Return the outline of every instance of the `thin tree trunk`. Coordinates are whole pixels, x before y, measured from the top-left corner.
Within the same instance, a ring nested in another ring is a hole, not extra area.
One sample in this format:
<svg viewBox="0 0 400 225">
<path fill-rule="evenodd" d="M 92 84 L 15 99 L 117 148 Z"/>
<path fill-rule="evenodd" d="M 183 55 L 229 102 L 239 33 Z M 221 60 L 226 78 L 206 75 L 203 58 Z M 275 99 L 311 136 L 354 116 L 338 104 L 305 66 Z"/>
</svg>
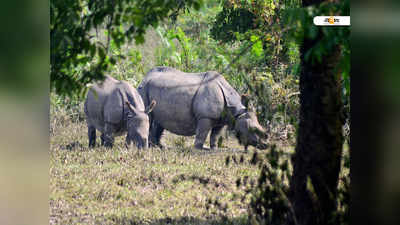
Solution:
<svg viewBox="0 0 400 225">
<path fill-rule="evenodd" d="M 329 56 L 325 56 L 321 63 L 316 62 L 306 61 L 304 57 L 306 52 L 321 38 L 321 31 L 319 35 L 315 40 L 305 39 L 300 49 L 302 66 L 300 78 L 300 120 L 297 141 L 296 151 L 292 159 L 293 166 L 294 170 L 291 182 L 291 197 L 298 223 L 303 225 L 318 224 L 324 225 L 334 223 L 334 221 L 330 221 L 332 213 L 336 208 L 336 203 L 337 187 L 339 175 L 343 141 L 342 126 L 342 110 L 340 76 L 338 73 L 334 73 L 338 62 L 340 58 L 340 47 L 336 46 Z"/>
</svg>

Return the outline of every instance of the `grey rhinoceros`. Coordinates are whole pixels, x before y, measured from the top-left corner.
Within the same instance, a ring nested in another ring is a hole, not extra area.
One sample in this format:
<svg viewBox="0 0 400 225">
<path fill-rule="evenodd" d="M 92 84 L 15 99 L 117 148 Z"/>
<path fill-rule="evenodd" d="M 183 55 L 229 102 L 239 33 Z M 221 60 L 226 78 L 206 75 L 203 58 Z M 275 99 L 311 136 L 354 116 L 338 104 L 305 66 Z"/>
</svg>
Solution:
<svg viewBox="0 0 400 225">
<path fill-rule="evenodd" d="M 155 101 L 152 102 L 146 110 L 142 100 L 137 90 L 124 81 L 120 81 L 115 79 L 110 76 L 106 76 L 104 81 L 93 84 L 91 84 L 84 106 L 84 110 L 87 117 L 89 143 L 89 147 L 94 147 L 96 142 L 96 129 L 101 132 L 101 144 L 107 147 L 112 147 L 115 136 L 120 136 L 127 133 L 126 140 L 127 147 L 133 142 L 139 148 L 148 148 L 149 122 L 148 114 L 154 108 Z"/>
<path fill-rule="evenodd" d="M 150 143 L 154 145 L 160 145 L 160 139 L 164 129 L 179 135 L 189 136 L 196 135 L 194 144 L 195 148 L 202 149 L 206 138 L 211 129 L 210 142 L 210 147 L 214 150 L 220 132 L 225 125 L 229 125 L 235 129 L 239 141 L 247 150 L 247 146 L 251 145 L 261 149 L 267 148 L 267 144 L 263 140 L 266 136 L 266 130 L 260 125 L 254 112 L 248 111 L 245 106 L 241 103 L 241 97 L 219 73 L 212 71 L 200 73 L 187 73 L 168 67 L 156 67 L 149 71 L 139 86 L 138 90 L 142 97 L 145 104 L 148 104 L 151 100 L 155 100 L 157 104 L 150 115 Z"/>
</svg>

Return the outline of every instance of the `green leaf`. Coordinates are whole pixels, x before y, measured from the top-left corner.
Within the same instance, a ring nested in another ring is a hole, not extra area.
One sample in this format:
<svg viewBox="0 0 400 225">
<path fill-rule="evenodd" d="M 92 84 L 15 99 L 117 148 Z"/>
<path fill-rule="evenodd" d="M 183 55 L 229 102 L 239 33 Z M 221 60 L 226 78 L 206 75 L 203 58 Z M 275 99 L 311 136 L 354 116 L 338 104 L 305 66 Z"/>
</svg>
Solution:
<svg viewBox="0 0 400 225">
<path fill-rule="evenodd" d="M 259 40 L 259 37 L 255 35 L 251 35 L 250 39 L 252 43 L 253 42 L 257 42 L 255 41 Z"/>
<path fill-rule="evenodd" d="M 263 53 L 263 49 L 261 40 L 259 40 L 254 44 L 253 44 L 252 48 L 251 53 L 257 57 L 261 57 Z"/>
<path fill-rule="evenodd" d="M 136 44 L 140 44 L 144 43 L 144 36 L 143 35 L 139 35 L 135 37 L 135 42 Z"/>
</svg>

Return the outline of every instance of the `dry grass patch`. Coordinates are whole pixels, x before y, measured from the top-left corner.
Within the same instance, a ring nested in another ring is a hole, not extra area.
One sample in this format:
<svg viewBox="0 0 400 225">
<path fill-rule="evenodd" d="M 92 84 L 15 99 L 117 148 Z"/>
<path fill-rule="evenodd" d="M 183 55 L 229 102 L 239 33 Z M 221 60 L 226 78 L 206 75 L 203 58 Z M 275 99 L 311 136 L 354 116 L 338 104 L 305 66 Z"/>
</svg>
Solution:
<svg viewBox="0 0 400 225">
<path fill-rule="evenodd" d="M 110 150 L 100 147 L 92 149 L 87 148 L 88 144 L 85 122 L 64 122 L 65 126 L 53 126 L 51 138 L 50 159 L 50 224 L 57 224 L 180 224 L 246 224 L 249 198 L 241 199 L 240 196 L 244 196 L 244 187 L 236 187 L 236 179 L 245 175 L 254 180 L 259 176 L 258 167 L 249 163 L 252 154 L 237 150 L 226 149 L 215 151 L 200 151 L 186 147 L 192 145 L 193 138 L 185 138 L 185 145 L 164 150 L 156 149 L 141 150 L 124 148 L 124 137 L 117 138 L 114 148 Z M 164 138 L 167 146 L 172 147 L 174 143 L 182 144 L 182 138 L 166 133 Z M 217 199 L 227 205 L 225 211 L 207 204 L 210 200 Z M 243 161 L 226 165 L 226 158 L 233 155 L 238 158 L 243 157 Z M 227 144 L 237 149 L 239 144 L 231 137 Z"/>
</svg>

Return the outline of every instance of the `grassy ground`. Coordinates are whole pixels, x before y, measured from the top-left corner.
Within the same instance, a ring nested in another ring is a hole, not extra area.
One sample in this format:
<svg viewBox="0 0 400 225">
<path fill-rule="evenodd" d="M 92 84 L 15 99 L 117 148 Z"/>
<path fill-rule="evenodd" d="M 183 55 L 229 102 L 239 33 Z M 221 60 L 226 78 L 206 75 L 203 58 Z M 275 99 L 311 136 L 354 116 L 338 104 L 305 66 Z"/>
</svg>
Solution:
<svg viewBox="0 0 400 225">
<path fill-rule="evenodd" d="M 249 163 L 253 149 L 246 154 L 234 138 L 230 137 L 226 147 L 216 151 L 202 151 L 189 148 L 193 145 L 193 138 L 184 138 L 166 132 L 163 138 L 165 145 L 171 148 L 165 150 L 153 149 L 141 151 L 134 149 L 128 150 L 124 148 L 124 137 L 116 138 L 116 145 L 111 151 L 101 147 L 93 149 L 88 149 L 87 129 L 84 121 L 55 120 L 51 119 L 50 176 L 50 224 L 206 224 L 245 224 L 247 220 L 246 214 L 249 197 L 243 199 L 245 188 L 236 186 L 237 177 L 249 176 L 249 179 L 256 179 L 259 172 L 257 166 Z M 238 159 L 242 157 L 244 162 L 226 164 L 226 158 L 230 155 L 235 155 Z M 209 200 L 215 201 L 216 199 L 226 205 L 226 210 L 208 204 Z"/>
</svg>

